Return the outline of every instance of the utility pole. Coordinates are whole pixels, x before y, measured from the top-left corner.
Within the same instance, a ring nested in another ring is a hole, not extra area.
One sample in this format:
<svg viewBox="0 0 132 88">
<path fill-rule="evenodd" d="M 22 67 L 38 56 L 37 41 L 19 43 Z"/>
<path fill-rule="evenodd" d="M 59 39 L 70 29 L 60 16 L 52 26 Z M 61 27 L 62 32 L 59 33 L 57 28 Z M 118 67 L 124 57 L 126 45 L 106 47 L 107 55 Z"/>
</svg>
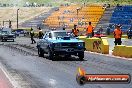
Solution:
<svg viewBox="0 0 132 88">
<path fill-rule="evenodd" d="M 19 9 L 17 9 L 17 30 L 18 28 L 18 13 Z"/>
</svg>

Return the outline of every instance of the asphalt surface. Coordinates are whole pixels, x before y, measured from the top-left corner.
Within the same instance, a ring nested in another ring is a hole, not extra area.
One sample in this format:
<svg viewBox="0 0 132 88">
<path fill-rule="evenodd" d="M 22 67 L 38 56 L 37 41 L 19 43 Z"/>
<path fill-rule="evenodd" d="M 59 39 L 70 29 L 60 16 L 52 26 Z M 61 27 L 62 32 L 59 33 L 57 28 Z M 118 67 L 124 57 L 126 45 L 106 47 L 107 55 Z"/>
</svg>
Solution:
<svg viewBox="0 0 132 88">
<path fill-rule="evenodd" d="M 84 68 L 88 74 L 97 74 L 95 73 L 102 74 L 128 74 L 132 75 L 132 61 L 128 60 L 121 59 L 113 57 L 104 56 L 102 55 L 94 54 L 87 52 L 85 52 L 85 59 L 84 61 L 80 61 L 76 58 L 75 57 L 69 58 L 59 58 L 59 60 L 57 61 L 48 60 L 48 59 L 40 57 L 37 56 L 37 51 L 30 49 L 25 48 L 14 44 L 25 44 L 30 45 L 35 48 L 36 44 L 31 45 L 29 41 L 30 39 L 27 39 L 25 42 L 25 39 L 20 38 L 15 40 L 17 40 L 17 41 L 13 43 L 14 42 L 8 42 L 4 43 L 5 45 L 0 45 L 0 61 L 5 68 L 6 68 L 9 73 L 10 76 L 8 77 L 12 77 L 13 83 L 17 84 L 18 88 L 118 88 L 132 88 L 132 82 L 129 84 L 87 84 L 83 86 L 78 85 L 76 81 L 76 76 L 78 67 L 80 67 L 80 66 Z M 5 46 L 7 45 L 5 44 L 9 44 L 13 47 Z M 22 40 L 24 41 L 19 41 Z M 32 53 L 27 53 L 30 52 Z"/>
</svg>

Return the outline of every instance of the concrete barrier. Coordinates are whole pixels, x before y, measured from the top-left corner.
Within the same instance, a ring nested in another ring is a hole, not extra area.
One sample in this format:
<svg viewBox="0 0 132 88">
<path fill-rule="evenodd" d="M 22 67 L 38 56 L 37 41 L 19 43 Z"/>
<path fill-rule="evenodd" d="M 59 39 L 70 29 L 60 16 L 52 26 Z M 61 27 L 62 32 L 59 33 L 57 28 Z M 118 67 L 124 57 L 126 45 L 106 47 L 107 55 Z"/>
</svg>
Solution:
<svg viewBox="0 0 132 88">
<path fill-rule="evenodd" d="M 109 54 L 109 45 L 107 39 L 95 38 L 86 38 L 86 36 L 79 36 L 79 39 L 84 41 L 85 43 L 85 47 L 87 51 L 97 52 L 100 53 L 105 54 Z"/>
<path fill-rule="evenodd" d="M 112 54 L 116 56 L 124 57 L 128 58 L 132 58 L 132 46 L 118 45 L 116 46 L 115 46 Z"/>
</svg>

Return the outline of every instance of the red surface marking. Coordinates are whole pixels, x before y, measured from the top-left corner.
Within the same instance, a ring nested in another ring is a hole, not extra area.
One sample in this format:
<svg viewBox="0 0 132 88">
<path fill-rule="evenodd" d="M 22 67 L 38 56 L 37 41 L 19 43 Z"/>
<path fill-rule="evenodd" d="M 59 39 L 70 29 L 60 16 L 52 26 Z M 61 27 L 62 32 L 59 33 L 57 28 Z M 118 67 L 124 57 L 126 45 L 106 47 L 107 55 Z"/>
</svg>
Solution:
<svg viewBox="0 0 132 88">
<path fill-rule="evenodd" d="M 13 88 L 11 84 L 8 79 L 2 71 L 0 68 L 0 88 Z"/>
</svg>

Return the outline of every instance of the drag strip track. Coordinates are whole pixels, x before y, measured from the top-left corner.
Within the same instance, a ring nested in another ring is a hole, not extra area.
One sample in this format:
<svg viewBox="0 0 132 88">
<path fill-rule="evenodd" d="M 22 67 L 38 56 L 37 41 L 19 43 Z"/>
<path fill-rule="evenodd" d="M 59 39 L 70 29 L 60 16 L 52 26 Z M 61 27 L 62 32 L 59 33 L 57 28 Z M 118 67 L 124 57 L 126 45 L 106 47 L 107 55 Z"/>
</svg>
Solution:
<svg viewBox="0 0 132 88">
<path fill-rule="evenodd" d="M 91 66 L 96 69 L 100 68 L 101 69 L 106 69 L 112 72 L 119 74 L 123 73 L 122 71 L 112 70 L 114 69 L 107 68 L 104 66 L 100 66 L 103 65 L 112 66 L 122 68 L 125 70 L 125 69 L 132 70 L 132 68 L 131 68 L 127 65 L 125 66 L 121 64 L 123 63 L 113 64 L 115 63 L 110 64 L 112 63 L 106 63 L 105 59 L 104 61 L 103 58 L 101 60 L 99 58 L 97 54 L 96 57 L 98 57 L 98 58 L 92 58 L 93 56 L 92 57 L 89 55 L 84 55 L 86 56 L 84 61 L 80 61 L 74 58 L 59 58 L 59 61 L 58 62 L 52 61 L 49 60 L 45 58 L 46 59 L 44 60 L 49 61 L 53 63 L 57 63 L 66 64 L 72 66 L 76 66 L 74 67 L 79 66 L 85 67 L 89 66 L 87 67 Z M 37 53 L 37 49 L 33 47 L 22 45 L 20 44 L 12 45 L 8 44 L 10 45 L 3 45 L 12 49 L 18 50 L 17 51 L 24 54 L 25 55 L 38 56 Z M 105 55 L 104 58 L 107 58 L 110 59 L 106 56 Z M 92 55 L 96 56 L 94 54 Z M 103 56 L 101 56 L 99 57 L 103 57 Z M 89 53 L 84 53 L 87 54 Z M 43 59 L 44 59 L 44 58 L 40 58 Z"/>
<path fill-rule="evenodd" d="M 24 62 L 22 66 L 14 67 L 15 72 L 13 73 L 18 73 L 21 78 L 22 81 L 22 79 L 25 80 L 22 84 L 25 82 L 26 87 L 21 87 L 24 88 L 47 88 L 82 88 L 78 85 L 77 84 L 75 78 L 77 71 L 77 69 L 79 66 L 84 67 L 84 68 L 87 72 L 92 74 L 94 73 L 98 73 L 102 74 L 111 73 L 117 74 L 126 73 L 132 74 L 132 62 L 117 59 L 104 56 L 94 55 L 96 54 L 85 53 L 85 60 L 83 61 L 79 61 L 75 58 L 74 57 L 70 58 L 65 58 L 67 59 L 62 58 L 57 61 L 48 60 L 48 59 L 40 57 L 37 56 L 37 52 L 36 48 L 24 45 L 18 44 L 13 44 L 15 45 L 9 44 L 4 44 L 0 46 L 8 51 L 14 52 L 14 58 L 15 58 L 15 55 L 19 54 L 24 57 L 23 58 L 23 59 L 18 58 L 14 59 L 14 60 L 20 60 L 15 62 L 12 61 L 13 59 L 8 62 L 13 63 L 13 66 L 11 67 L 19 65 L 19 63 Z M 130 84 L 118 85 L 96 84 L 92 85 L 91 84 L 83 86 L 83 88 L 116 88 L 118 87 L 123 88 L 132 88 L 132 85 Z M 7 65 L 6 66 L 10 67 L 11 64 L 7 63 L 7 62 L 4 58 L 0 60 Z M 46 80 L 48 80 L 48 84 L 47 82 Z M 30 68 L 30 69 L 27 68 L 31 67 Z M 46 77 L 44 76 L 47 75 Z"/>
</svg>

